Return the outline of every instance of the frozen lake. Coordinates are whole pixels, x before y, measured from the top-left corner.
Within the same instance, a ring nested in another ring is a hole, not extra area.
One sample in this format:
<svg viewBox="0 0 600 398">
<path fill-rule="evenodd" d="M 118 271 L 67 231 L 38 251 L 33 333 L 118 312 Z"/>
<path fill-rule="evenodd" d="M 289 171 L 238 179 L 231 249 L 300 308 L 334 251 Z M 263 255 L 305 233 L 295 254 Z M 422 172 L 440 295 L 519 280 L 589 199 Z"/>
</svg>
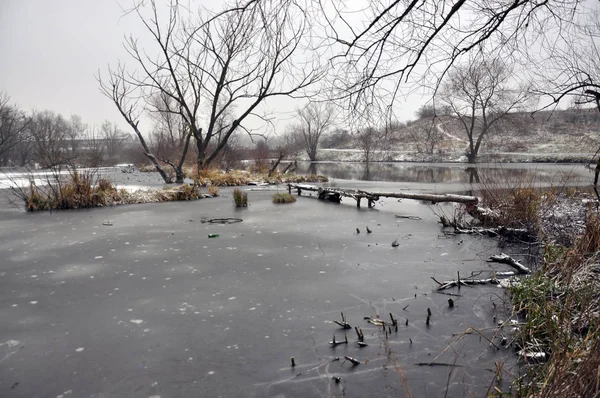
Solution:
<svg viewBox="0 0 600 398">
<path fill-rule="evenodd" d="M 505 270 L 505 266 L 486 263 L 487 257 L 500 251 L 495 240 L 472 236 L 444 237 L 432 208 L 413 201 L 382 200 L 374 209 L 356 209 L 354 203 L 333 204 L 302 196 L 291 205 L 274 205 L 269 201 L 274 189 L 249 192 L 249 209 L 235 210 L 229 190 L 221 190 L 222 197 L 197 201 L 123 206 L 90 210 L 29 213 L 4 207 L 0 212 L 0 350 L 0 396 L 21 397 L 45 396 L 136 397 L 243 396 L 247 397 L 368 396 L 403 396 L 408 389 L 418 397 L 482 395 L 490 385 L 497 361 L 510 370 L 514 360 L 511 349 L 497 350 L 478 335 L 457 336 L 470 327 L 488 328 L 504 317 L 505 291 L 492 286 L 461 290 L 453 309 L 448 308 L 448 296 L 435 293 L 432 277 L 443 280 L 480 271 Z M 362 327 L 368 347 L 358 348 L 355 332 L 347 330 L 348 344 L 330 348 L 329 340 L 344 340 L 344 331 L 332 322 L 343 311 L 350 325 Z M 389 318 L 390 311 L 399 321 L 399 330 L 386 337 L 380 329 L 366 322 L 363 317 Z M 413 189 L 414 183 L 343 181 L 338 183 L 368 188 Z M 201 223 L 201 218 L 240 217 L 244 222 L 227 225 Z M 343 359 L 345 354 L 360 360 L 358 367 Z M 417 216 L 422 219 L 395 219 L 396 214 Z M 425 325 L 428 307 L 432 313 L 430 326 Z M 423 189 L 442 190 L 444 186 L 428 185 Z M 218 233 L 221 237 L 209 240 L 208 233 Z M 396 249 L 390 245 L 396 238 L 401 244 Z M 434 360 L 438 366 L 420 366 Z M 290 367 L 290 358 L 295 357 L 296 367 Z M 367 224 L 374 233 L 364 233 Z"/>
</svg>

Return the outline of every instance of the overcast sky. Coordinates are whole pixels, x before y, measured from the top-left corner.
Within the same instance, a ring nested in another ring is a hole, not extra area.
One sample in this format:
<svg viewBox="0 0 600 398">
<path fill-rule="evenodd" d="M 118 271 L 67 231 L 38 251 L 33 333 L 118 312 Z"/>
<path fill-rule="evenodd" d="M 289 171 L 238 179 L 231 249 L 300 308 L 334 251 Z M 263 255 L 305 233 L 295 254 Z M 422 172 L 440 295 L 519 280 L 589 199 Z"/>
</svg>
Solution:
<svg viewBox="0 0 600 398">
<path fill-rule="evenodd" d="M 118 122 L 122 127 L 126 126 L 112 103 L 100 93 L 95 76 L 99 70 L 105 72 L 108 64 L 115 65 L 119 59 L 128 60 L 122 46 L 123 35 L 133 33 L 135 37 L 142 31 L 134 16 L 123 16 L 123 11 L 117 0 L 0 0 L 0 91 L 5 91 L 18 105 L 27 110 L 52 110 L 67 116 L 73 114 L 80 115 L 87 124 L 99 124 L 106 119 Z M 400 104 L 399 118 L 403 120 L 413 118 L 415 111 L 423 100 L 418 99 L 407 104 Z M 278 125 L 278 130 L 290 121 L 291 112 L 297 105 L 289 101 L 279 102 L 285 106 L 278 110 L 281 121 Z M 218 7 L 219 0 L 207 2 L 213 7 Z"/>
<path fill-rule="evenodd" d="M 101 69 L 105 69 L 109 62 L 114 62 L 123 56 L 121 41 L 128 27 L 119 18 L 122 12 L 118 4 L 111 0 L 62 0 L 58 1 L 36 0 L 0 0 L 0 90 L 4 90 L 21 107 L 30 110 L 50 109 L 65 115 L 80 114 L 89 124 L 99 123 L 105 119 L 117 119 L 118 115 L 112 104 L 100 94 L 94 75 Z"/>
</svg>

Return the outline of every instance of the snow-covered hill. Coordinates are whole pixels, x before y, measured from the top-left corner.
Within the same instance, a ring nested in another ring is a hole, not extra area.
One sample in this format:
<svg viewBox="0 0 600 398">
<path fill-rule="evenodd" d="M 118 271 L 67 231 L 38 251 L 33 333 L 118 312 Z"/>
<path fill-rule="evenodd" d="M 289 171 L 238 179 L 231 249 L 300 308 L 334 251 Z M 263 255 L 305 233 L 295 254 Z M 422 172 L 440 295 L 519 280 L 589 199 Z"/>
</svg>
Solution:
<svg viewBox="0 0 600 398">
<path fill-rule="evenodd" d="M 511 114 L 497 129 L 484 138 L 479 154 L 479 161 L 589 161 L 600 146 L 600 112 L 594 109 L 567 110 L 547 112 Z M 400 123 L 388 132 L 385 138 L 378 138 L 376 146 L 371 151 L 370 158 L 375 161 L 466 161 L 465 155 L 468 145 L 468 138 L 463 128 L 457 120 L 446 115 L 433 119 L 422 119 L 404 124 Z M 331 135 L 322 140 L 322 145 L 318 158 L 325 161 L 365 161 L 365 152 L 349 134 L 342 134 L 338 132 L 338 136 Z"/>
</svg>

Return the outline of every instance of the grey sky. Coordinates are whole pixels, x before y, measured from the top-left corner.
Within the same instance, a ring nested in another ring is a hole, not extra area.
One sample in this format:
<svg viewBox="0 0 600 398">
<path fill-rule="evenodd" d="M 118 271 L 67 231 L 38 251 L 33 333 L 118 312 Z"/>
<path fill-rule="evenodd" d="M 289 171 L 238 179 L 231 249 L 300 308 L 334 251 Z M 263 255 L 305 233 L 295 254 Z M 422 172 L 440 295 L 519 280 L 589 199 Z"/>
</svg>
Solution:
<svg viewBox="0 0 600 398">
<path fill-rule="evenodd" d="M 121 44 L 123 35 L 127 30 L 123 22 L 119 23 L 119 17 L 122 12 L 115 1 L 79 0 L 62 0 L 58 1 L 36 0 L 1 0 L 0 5 L 0 90 L 6 91 L 11 98 L 23 108 L 37 110 L 49 109 L 66 115 L 79 114 L 90 124 L 100 123 L 104 119 L 117 119 L 118 115 L 111 103 L 99 93 L 98 86 L 94 76 L 98 69 L 104 69 L 109 62 L 113 62 L 124 55 Z"/>
<path fill-rule="evenodd" d="M 98 71 L 105 72 L 108 64 L 115 65 L 119 59 L 129 61 L 122 45 L 124 35 L 131 33 L 137 37 L 142 30 L 134 15 L 123 17 L 123 12 L 116 0 L 0 0 L 0 89 L 6 92 L 18 105 L 27 110 L 52 110 L 64 115 L 79 114 L 87 124 L 99 124 L 106 119 L 117 122 L 125 128 L 124 123 L 113 104 L 99 92 L 95 75 Z M 278 131 L 290 121 L 291 113 L 300 103 L 284 100 L 278 102 L 275 109 L 273 104 L 268 104 L 279 116 Z M 422 101 L 416 100 L 407 105 L 401 103 L 400 119 L 410 119 Z M 218 6 L 219 0 L 209 2 L 212 8 Z"/>
</svg>

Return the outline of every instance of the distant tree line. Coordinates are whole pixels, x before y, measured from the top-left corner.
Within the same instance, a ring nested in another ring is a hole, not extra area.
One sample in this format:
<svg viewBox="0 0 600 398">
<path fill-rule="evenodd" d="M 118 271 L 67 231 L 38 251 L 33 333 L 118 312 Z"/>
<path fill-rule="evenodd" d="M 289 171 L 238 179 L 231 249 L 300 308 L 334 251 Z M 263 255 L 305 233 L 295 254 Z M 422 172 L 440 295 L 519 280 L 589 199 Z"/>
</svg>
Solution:
<svg viewBox="0 0 600 398">
<path fill-rule="evenodd" d="M 85 124 L 81 117 L 74 115 L 68 118 L 48 110 L 27 112 L 12 103 L 7 93 L 0 93 L 0 167 L 31 167 L 50 168 L 65 165 L 90 166 L 94 167 L 118 163 L 126 158 L 127 143 L 131 143 L 130 136 L 119 129 L 116 124 L 108 121 L 99 126 L 92 126 Z"/>
</svg>

